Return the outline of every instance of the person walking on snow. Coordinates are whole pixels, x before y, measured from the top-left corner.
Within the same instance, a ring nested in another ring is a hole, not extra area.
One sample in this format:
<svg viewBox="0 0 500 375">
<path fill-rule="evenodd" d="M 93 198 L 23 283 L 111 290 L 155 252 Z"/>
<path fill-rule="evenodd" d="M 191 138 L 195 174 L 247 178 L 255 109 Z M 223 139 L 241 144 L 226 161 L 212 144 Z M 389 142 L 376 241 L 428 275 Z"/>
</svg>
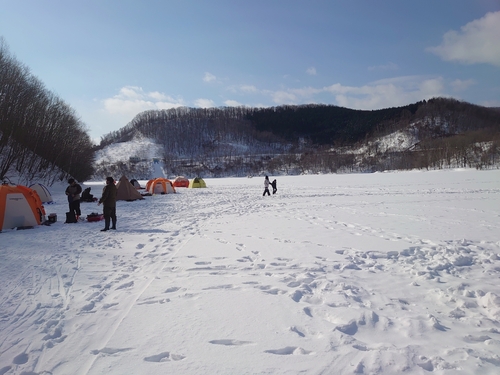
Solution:
<svg viewBox="0 0 500 375">
<path fill-rule="evenodd" d="M 268 176 L 266 174 L 264 182 L 264 191 L 263 196 L 267 195 L 266 194 L 270 196 L 269 186 L 270 184 Z"/>
<path fill-rule="evenodd" d="M 277 182 L 275 178 L 271 183 L 270 183 L 273 189 L 273 190 L 272 194 L 274 195 L 277 191 Z"/>
<path fill-rule="evenodd" d="M 117 189 L 114 183 L 114 179 L 111 177 L 106 177 L 106 185 L 103 190 L 102 196 L 99 201 L 97 205 L 103 204 L 103 211 L 105 222 L 105 228 L 100 231 L 106 231 L 110 229 L 115 230 L 116 230 L 116 223 L 117 219 L 116 214 L 116 203 Z M 110 228 L 110 220 L 112 223 L 112 227 Z"/>
</svg>

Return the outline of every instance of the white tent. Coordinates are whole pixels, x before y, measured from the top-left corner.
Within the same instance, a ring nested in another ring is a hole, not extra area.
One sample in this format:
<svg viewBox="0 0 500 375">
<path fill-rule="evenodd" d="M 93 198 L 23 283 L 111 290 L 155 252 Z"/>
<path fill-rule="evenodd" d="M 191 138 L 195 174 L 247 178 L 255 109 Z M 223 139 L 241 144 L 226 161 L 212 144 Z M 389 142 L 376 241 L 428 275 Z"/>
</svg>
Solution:
<svg viewBox="0 0 500 375">
<path fill-rule="evenodd" d="M 42 184 L 38 183 L 37 183 L 30 186 L 31 189 L 35 190 L 38 194 L 43 204 L 44 203 L 53 203 L 53 200 L 51 194 L 48 189 L 47 187 Z"/>
</svg>

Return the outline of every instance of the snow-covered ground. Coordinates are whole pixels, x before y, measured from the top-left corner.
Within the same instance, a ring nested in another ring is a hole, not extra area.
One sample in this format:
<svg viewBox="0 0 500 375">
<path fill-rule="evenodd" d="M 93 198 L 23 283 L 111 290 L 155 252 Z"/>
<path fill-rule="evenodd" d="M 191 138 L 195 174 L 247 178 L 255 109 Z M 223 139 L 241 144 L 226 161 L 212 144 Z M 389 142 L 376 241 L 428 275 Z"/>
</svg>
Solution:
<svg viewBox="0 0 500 375">
<path fill-rule="evenodd" d="M 179 189 L 177 194 L 153 196 L 137 202 L 118 202 L 118 231 L 100 232 L 103 222 L 63 224 L 67 207 L 62 186 L 51 189 L 57 203 L 46 206 L 47 213 L 58 213 L 57 223 L 23 231 L 7 230 L 0 234 L 0 374 L 83 374 L 399 374 L 500 374 L 500 171 L 448 170 L 449 171 L 278 177 L 278 194 L 263 198 L 263 177 L 246 178 L 206 179 L 208 189 Z M 101 210 L 95 203 L 81 203 L 84 215 Z M 100 197 L 101 183 L 89 183 L 95 196 Z"/>
</svg>

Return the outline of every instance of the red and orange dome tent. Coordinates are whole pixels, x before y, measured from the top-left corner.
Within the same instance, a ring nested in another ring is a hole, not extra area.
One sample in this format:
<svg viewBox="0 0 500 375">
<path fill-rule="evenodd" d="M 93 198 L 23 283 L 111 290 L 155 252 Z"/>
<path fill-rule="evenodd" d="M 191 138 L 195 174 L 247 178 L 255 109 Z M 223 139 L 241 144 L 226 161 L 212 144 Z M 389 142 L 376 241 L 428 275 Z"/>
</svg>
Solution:
<svg viewBox="0 0 500 375">
<path fill-rule="evenodd" d="M 173 186 L 176 187 L 189 187 L 189 179 L 183 176 L 178 176 L 174 179 L 173 184 Z"/>
<path fill-rule="evenodd" d="M 176 193 L 175 186 L 174 188 L 173 183 L 169 180 L 165 178 L 156 178 L 148 181 L 146 185 L 146 191 L 150 194 L 163 194 Z"/>
</svg>

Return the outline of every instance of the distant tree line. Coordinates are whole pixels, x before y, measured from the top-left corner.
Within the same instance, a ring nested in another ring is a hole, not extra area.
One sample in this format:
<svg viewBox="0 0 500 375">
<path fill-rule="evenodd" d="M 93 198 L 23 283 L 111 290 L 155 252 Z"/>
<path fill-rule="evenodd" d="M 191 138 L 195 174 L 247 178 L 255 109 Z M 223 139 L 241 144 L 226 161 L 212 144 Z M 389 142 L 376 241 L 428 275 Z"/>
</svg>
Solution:
<svg viewBox="0 0 500 375">
<path fill-rule="evenodd" d="M 41 81 L 31 74 L 28 68 L 11 56 L 3 39 L 0 37 L 0 180 L 15 175 L 28 182 L 36 179 L 51 183 L 56 179 L 63 179 L 70 176 L 82 181 L 90 177 L 93 172 L 93 162 L 94 154 L 92 142 L 86 131 L 85 126 L 79 119 L 73 109 L 54 94 L 46 89 Z"/>
</svg>

